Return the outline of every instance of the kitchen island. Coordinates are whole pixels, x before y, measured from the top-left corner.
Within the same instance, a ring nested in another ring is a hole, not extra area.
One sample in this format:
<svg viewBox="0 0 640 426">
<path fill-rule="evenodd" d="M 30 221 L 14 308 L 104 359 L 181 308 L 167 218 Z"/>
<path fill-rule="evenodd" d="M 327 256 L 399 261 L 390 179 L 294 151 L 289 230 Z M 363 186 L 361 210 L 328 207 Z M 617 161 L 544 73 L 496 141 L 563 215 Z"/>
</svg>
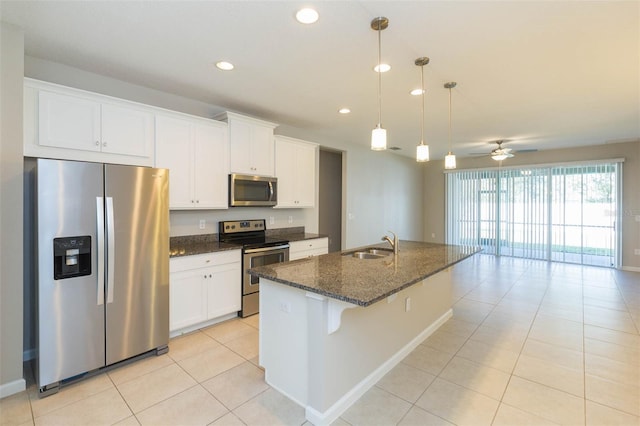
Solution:
<svg viewBox="0 0 640 426">
<path fill-rule="evenodd" d="M 478 248 L 408 241 L 400 241 L 398 254 L 383 251 L 381 255 L 363 259 L 353 256 L 355 252 L 367 252 L 375 246 L 251 269 L 250 273 L 260 277 L 260 365 L 264 367 L 266 382 L 305 408 L 307 420 L 316 425 L 330 424 L 345 410 L 452 315 L 450 267 L 478 252 Z"/>
</svg>

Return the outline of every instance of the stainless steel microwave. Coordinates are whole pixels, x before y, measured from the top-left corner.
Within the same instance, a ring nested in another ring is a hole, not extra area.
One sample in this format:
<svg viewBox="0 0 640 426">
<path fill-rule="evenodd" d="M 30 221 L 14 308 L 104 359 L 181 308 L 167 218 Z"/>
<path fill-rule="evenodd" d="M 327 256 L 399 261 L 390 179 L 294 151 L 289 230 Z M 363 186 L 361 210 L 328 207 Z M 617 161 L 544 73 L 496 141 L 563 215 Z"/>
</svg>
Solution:
<svg viewBox="0 0 640 426">
<path fill-rule="evenodd" d="M 249 175 L 229 174 L 229 204 L 231 207 L 244 206 L 275 206 L 277 203 L 277 177 L 271 177 L 255 176 Z"/>
</svg>

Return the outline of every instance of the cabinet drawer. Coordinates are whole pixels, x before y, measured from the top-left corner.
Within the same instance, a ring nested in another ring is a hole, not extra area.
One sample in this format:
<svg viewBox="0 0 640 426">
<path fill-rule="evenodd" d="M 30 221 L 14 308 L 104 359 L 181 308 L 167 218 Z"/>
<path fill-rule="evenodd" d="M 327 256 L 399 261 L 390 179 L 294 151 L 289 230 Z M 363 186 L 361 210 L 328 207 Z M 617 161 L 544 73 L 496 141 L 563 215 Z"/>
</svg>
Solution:
<svg viewBox="0 0 640 426">
<path fill-rule="evenodd" d="M 230 250 L 220 252 L 180 257 L 170 259 L 170 273 L 202 268 L 222 265 L 237 262 L 241 262 L 241 250 Z"/>
<path fill-rule="evenodd" d="M 313 239 L 300 241 L 290 242 L 290 251 L 305 251 L 310 250 L 323 249 L 323 248 L 328 250 L 328 238 L 319 238 Z"/>
</svg>

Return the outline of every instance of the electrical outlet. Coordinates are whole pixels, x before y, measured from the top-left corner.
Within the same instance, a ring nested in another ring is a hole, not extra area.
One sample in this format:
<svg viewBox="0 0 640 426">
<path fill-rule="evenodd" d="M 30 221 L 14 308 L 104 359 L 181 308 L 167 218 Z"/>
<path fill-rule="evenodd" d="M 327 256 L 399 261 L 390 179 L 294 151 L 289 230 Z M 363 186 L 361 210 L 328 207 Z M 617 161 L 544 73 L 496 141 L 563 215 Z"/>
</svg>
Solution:
<svg viewBox="0 0 640 426">
<path fill-rule="evenodd" d="M 270 225 L 274 225 L 275 221 L 275 217 L 274 216 L 270 216 L 269 219 L 269 223 Z"/>
<path fill-rule="evenodd" d="M 199 222 L 199 229 L 201 229 L 201 230 L 206 228 L 206 221 L 205 219 L 201 219 Z"/>
<path fill-rule="evenodd" d="M 409 312 L 411 308 L 411 300 L 408 296 L 405 300 L 405 312 Z"/>
<path fill-rule="evenodd" d="M 286 313 L 290 313 L 291 311 L 291 304 L 288 302 L 280 302 L 280 310 Z"/>
<path fill-rule="evenodd" d="M 293 216 L 289 216 L 288 219 L 288 223 L 291 224 L 293 223 Z"/>
<path fill-rule="evenodd" d="M 635 255 L 640 255 L 640 249 L 635 249 L 634 252 Z"/>
<path fill-rule="evenodd" d="M 435 239 L 436 235 L 435 233 L 432 233 L 431 236 L 432 239 Z"/>
</svg>

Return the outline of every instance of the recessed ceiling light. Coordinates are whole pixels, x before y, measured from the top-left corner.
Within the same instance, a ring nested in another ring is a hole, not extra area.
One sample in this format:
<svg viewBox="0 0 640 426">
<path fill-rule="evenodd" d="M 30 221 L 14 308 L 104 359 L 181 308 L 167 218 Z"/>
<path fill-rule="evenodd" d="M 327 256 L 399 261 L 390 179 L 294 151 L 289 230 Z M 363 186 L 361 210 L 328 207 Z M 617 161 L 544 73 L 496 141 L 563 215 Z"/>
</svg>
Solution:
<svg viewBox="0 0 640 426">
<path fill-rule="evenodd" d="M 348 108 L 341 108 L 337 111 L 341 114 L 348 114 L 352 111 Z"/>
<path fill-rule="evenodd" d="M 301 23 L 306 24 L 310 24 L 314 23 L 318 20 L 319 16 L 318 12 L 316 10 L 309 8 L 304 8 L 299 10 L 296 14 L 296 20 Z"/>
<path fill-rule="evenodd" d="M 420 88 L 416 88 L 418 89 L 414 89 L 409 93 L 414 96 L 418 96 L 425 92 Z"/>
<path fill-rule="evenodd" d="M 224 61 L 220 61 L 215 64 L 218 69 L 225 71 L 229 71 L 234 69 L 234 65 L 229 62 Z"/>
<path fill-rule="evenodd" d="M 375 66 L 374 69 L 375 72 L 383 72 L 381 73 L 388 72 L 391 68 L 391 66 L 387 64 L 383 63 L 380 64 Z M 381 69 L 380 70 L 380 71 L 377 70 Z"/>
</svg>

